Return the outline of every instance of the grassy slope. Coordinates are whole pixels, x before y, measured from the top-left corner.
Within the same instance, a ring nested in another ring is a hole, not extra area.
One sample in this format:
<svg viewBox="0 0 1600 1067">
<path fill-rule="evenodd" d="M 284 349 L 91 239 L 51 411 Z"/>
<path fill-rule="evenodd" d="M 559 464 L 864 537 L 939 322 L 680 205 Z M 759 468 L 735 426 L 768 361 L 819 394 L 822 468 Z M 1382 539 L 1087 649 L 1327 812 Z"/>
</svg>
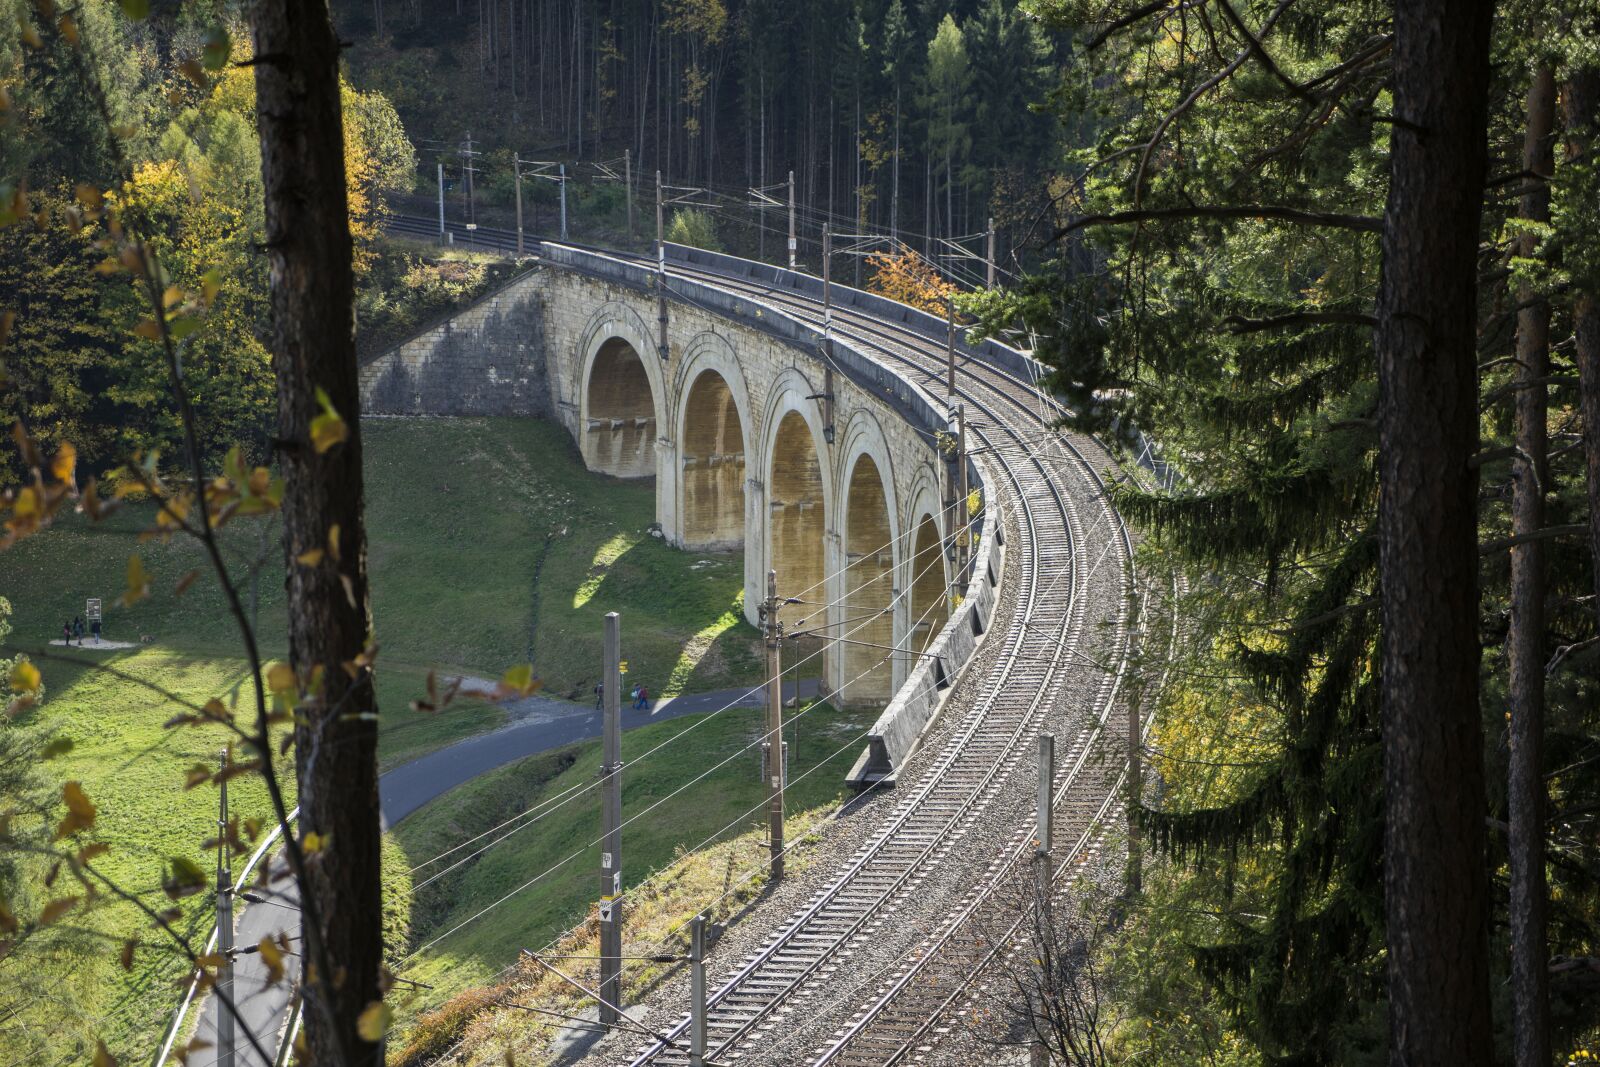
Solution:
<svg viewBox="0 0 1600 1067">
<path fill-rule="evenodd" d="M 538 668 L 558 686 L 586 691 L 599 659 L 600 615 L 623 609 L 634 677 L 666 677 L 678 666 L 684 644 L 728 613 L 740 586 L 740 561 L 723 558 L 707 567 L 648 538 L 652 489 L 589 476 L 563 430 L 530 420 L 405 420 L 366 424 L 369 540 L 380 656 L 381 755 L 387 765 L 504 721 L 498 708 L 462 705 L 429 717 L 408 710 L 430 668 L 495 676 L 527 655 L 535 592 L 533 574 L 546 529 L 567 529 L 553 544 L 539 583 Z M 76 747 L 51 765 L 57 778 L 79 780 L 100 807 L 99 836 L 115 845 L 106 869 L 139 889 L 158 885 L 163 856 L 196 852 L 214 817 L 215 791 L 181 789 L 183 769 L 214 756 L 224 739 L 216 729 L 166 731 L 173 707 L 138 681 L 156 684 L 189 701 L 226 695 L 245 679 L 222 596 L 203 578 L 180 599 L 170 592 L 178 577 L 201 562 L 191 545 L 134 542 L 147 514 L 133 508 L 95 528 L 74 518 L 0 556 L 0 590 L 15 606 L 12 648 L 89 659 L 127 673 L 132 681 L 74 663 L 40 659 L 50 697 L 33 715 L 60 728 Z M 84 1024 L 109 1038 L 115 1052 L 143 1048 L 173 1000 L 167 980 L 182 967 L 151 949 L 128 977 L 107 962 L 81 964 L 93 995 Z M 108 637 L 130 639 L 149 633 L 155 643 L 117 654 L 39 648 L 93 594 L 107 601 Z M 758 679 L 753 630 L 743 624 L 720 637 L 720 673 L 702 672 L 703 688 Z M 268 656 L 284 652 L 282 573 L 272 541 L 260 583 L 260 629 Z M 114 607 L 129 552 L 138 551 L 154 577 L 154 596 L 128 609 Z M 127 907 L 106 906 L 89 923 L 119 939 L 141 924 Z M 607 544 L 624 549 L 581 608 L 573 599 Z M 238 782 L 232 808 L 239 815 L 266 815 L 262 786 Z M 227 540 L 241 559 L 258 554 L 258 527 L 241 525 Z"/>
<path fill-rule="evenodd" d="M 590 789 L 416 894 L 412 914 L 413 943 L 423 946 L 575 852 L 580 854 L 543 880 L 419 955 L 402 973 L 434 988 L 406 1004 L 407 1015 L 436 1007 L 449 995 L 487 980 L 516 959 L 519 948 L 539 949 L 591 911 L 597 894 L 599 793 Z M 708 718 L 695 716 L 642 728 L 623 735 L 623 816 L 626 821 L 730 755 L 728 764 L 623 830 L 624 888 L 634 894 L 639 882 L 726 827 L 725 839 L 763 823 L 764 788 L 759 775 L 759 749 L 737 753 L 759 737 L 762 712 L 746 708 Z M 423 863 L 448 848 L 576 785 L 594 782 L 599 768 L 598 745 L 591 743 L 530 759 L 495 772 L 428 806 L 398 827 L 393 836 L 413 865 Z M 786 733 L 792 750 L 787 810 L 800 813 L 840 797 L 845 773 L 860 750 L 860 736 L 877 715 L 816 705 L 797 718 Z M 763 853 L 717 874 L 735 882 L 762 865 Z M 642 761 L 638 757 L 670 737 L 688 734 Z M 637 949 L 638 929 L 631 923 L 624 940 Z M 459 857 L 417 872 L 418 881 Z"/>
</svg>

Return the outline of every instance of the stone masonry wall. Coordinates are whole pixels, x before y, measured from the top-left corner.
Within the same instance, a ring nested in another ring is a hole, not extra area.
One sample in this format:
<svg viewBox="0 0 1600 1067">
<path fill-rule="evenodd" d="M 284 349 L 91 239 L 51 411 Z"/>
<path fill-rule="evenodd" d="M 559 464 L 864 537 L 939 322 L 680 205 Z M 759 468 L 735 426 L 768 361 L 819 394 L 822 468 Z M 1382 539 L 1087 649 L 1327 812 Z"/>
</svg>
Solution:
<svg viewBox="0 0 1600 1067">
<path fill-rule="evenodd" d="M 366 414 L 501 415 L 552 416 L 544 339 L 544 276 L 538 270 L 520 277 L 446 321 L 365 363 L 360 369 L 363 409 Z"/>
</svg>

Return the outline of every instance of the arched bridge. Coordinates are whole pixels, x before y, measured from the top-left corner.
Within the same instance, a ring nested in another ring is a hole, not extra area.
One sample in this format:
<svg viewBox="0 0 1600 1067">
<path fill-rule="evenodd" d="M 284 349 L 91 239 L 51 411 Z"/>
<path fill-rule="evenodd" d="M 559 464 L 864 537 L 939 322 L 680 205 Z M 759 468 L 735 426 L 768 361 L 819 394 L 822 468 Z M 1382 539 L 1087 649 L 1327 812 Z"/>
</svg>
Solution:
<svg viewBox="0 0 1600 1067">
<path fill-rule="evenodd" d="M 766 568 L 775 568 L 792 617 L 823 604 L 831 634 L 861 624 L 858 642 L 827 647 L 826 681 L 847 700 L 889 702 L 853 775 L 863 785 L 894 779 L 897 788 L 869 799 L 870 826 L 804 877 L 807 895 L 773 898 L 743 921 L 759 932 L 711 950 L 705 1058 L 758 1064 L 972 1062 L 988 1053 L 947 1048 L 962 1039 L 948 1020 L 1017 929 L 1017 884 L 1088 861 L 1118 799 L 1143 727 L 1123 696 L 1124 667 L 1142 634 L 1131 542 L 1100 481 L 1109 458 L 1093 439 L 1057 430 L 1058 406 L 1035 386 L 1038 368 L 1021 353 L 992 343 L 948 351 L 945 322 L 868 294 L 834 285 L 826 304 L 816 277 L 670 245 L 662 271 L 635 259 L 543 244 L 535 269 L 463 313 L 364 367 L 364 399 L 371 413 L 529 414 L 558 419 L 574 434 L 590 467 L 622 477 L 654 476 L 663 536 L 685 547 L 745 544 L 747 613 L 762 596 Z M 618 1033 L 595 1050 L 604 1063 L 688 1063 L 690 1029 L 683 976 L 667 983 L 645 1018 L 650 1041 Z M 1042 734 L 1054 734 L 1049 832 L 1034 836 Z M 957 405 L 964 408 L 970 458 L 958 464 L 947 446 Z M 964 469 L 983 506 L 973 511 L 957 500 Z M 515 240 L 479 229 L 478 239 Z"/>
<path fill-rule="evenodd" d="M 745 548 L 745 616 L 755 623 L 771 568 L 781 597 L 802 601 L 784 606 L 779 617 L 810 632 L 849 624 L 850 642 L 820 642 L 825 689 L 845 703 L 884 705 L 950 621 L 952 601 L 963 598 L 956 571 L 972 514 L 956 501 L 955 434 L 947 404 L 842 340 L 831 340 L 798 317 L 738 293 L 681 277 L 671 278 L 664 331 L 654 271 L 635 262 L 547 244 L 537 268 L 460 314 L 363 366 L 363 402 L 370 414 L 526 414 L 556 419 L 573 434 L 589 469 L 622 478 L 655 478 L 657 520 L 667 541 L 690 550 Z M 969 639 L 984 629 L 993 594 L 981 590 L 965 622 Z M 964 638 L 951 658 L 930 674 L 935 694 L 976 642 Z M 974 464 L 968 471 L 974 488 L 983 478 Z"/>
</svg>

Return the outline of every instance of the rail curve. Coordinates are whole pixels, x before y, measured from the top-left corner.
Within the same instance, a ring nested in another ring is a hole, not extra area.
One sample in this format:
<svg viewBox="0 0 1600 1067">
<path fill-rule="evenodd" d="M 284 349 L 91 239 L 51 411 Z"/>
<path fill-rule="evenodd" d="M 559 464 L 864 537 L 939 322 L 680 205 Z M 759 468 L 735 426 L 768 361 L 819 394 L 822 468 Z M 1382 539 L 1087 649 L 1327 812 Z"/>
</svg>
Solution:
<svg viewBox="0 0 1600 1067">
<path fill-rule="evenodd" d="M 1098 759 L 1104 745 L 1124 743 L 1126 724 L 1114 711 L 1134 642 L 1132 541 L 1098 474 L 1111 460 L 1095 439 L 1053 428 L 1061 409 L 1032 383 L 996 361 L 963 351 L 957 361 L 953 402 L 963 402 L 977 454 L 1008 523 L 1006 594 L 994 610 L 984 653 L 975 658 L 944 704 L 942 728 L 901 777 L 893 809 L 861 846 L 750 955 L 723 970 L 708 999 L 707 1058 L 710 1062 L 890 1064 L 927 1050 L 936 1023 L 1001 946 L 980 935 L 974 919 L 1033 853 L 1034 739 L 1047 729 L 1059 738 L 1053 794 L 1063 866 L 1083 859 L 1108 815 L 1116 810 L 1122 777 L 1117 760 Z M 832 331 L 929 393 L 944 394 L 948 363 L 943 343 L 905 322 L 893 323 L 845 304 L 827 315 Z M 820 301 L 802 290 L 697 264 L 668 261 L 668 277 L 726 289 L 817 325 L 826 317 Z M 632 1066 L 686 1063 L 687 1014 L 626 1060 Z M 515 248 L 515 233 L 478 228 L 474 239 L 484 247 Z M 432 221 L 400 219 L 390 226 L 419 237 L 438 233 Z"/>
</svg>

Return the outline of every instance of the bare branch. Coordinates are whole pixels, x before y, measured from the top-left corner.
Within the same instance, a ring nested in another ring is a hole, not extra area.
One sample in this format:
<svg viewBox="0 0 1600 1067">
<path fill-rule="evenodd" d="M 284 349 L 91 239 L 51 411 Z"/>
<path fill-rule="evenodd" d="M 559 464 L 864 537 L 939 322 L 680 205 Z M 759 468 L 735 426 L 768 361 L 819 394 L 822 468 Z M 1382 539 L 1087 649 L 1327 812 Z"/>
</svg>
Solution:
<svg viewBox="0 0 1600 1067">
<path fill-rule="evenodd" d="M 1382 220 L 1376 217 L 1312 211 L 1284 206 L 1268 205 L 1243 206 L 1204 206 L 1134 210 L 1083 216 L 1057 231 L 1056 240 L 1078 230 L 1093 227 L 1149 221 L 1208 218 L 1282 221 L 1290 223 L 1376 233 L 1381 232 Z"/>
</svg>

